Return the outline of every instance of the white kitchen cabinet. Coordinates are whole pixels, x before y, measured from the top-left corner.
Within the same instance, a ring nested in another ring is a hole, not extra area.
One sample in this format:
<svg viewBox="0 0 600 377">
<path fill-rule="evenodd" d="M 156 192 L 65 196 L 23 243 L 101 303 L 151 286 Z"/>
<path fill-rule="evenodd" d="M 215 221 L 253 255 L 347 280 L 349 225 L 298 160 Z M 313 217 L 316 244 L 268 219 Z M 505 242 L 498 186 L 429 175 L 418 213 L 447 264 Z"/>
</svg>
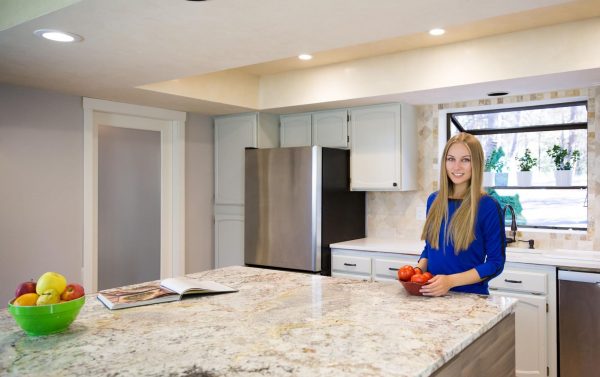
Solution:
<svg viewBox="0 0 600 377">
<path fill-rule="evenodd" d="M 334 148 L 348 148 L 348 115 L 346 109 L 339 109 L 335 110 L 331 110 L 308 113 L 281 115 L 280 120 L 280 142 L 282 147 L 290 147 L 309 146 L 313 145 Z"/>
<path fill-rule="evenodd" d="M 398 280 L 397 272 L 402 266 L 407 265 L 416 266 L 418 262 L 419 256 L 415 255 L 405 255 L 397 254 L 392 256 L 377 257 L 373 258 L 373 272 L 372 277 L 374 281 L 389 282 L 393 282 Z"/>
<path fill-rule="evenodd" d="M 215 214 L 215 268 L 238 265 L 244 265 L 244 216 L 232 214 Z"/>
<path fill-rule="evenodd" d="M 215 118 L 215 205 L 243 205 L 244 199 L 244 151 L 246 147 L 261 148 L 277 147 L 279 138 L 278 115 L 258 113 L 245 114 L 219 117 Z"/>
<path fill-rule="evenodd" d="M 280 141 L 281 147 L 287 147 L 312 146 L 312 117 L 310 113 L 305 113 L 303 114 L 299 114 L 281 115 L 280 120 Z"/>
<path fill-rule="evenodd" d="M 331 262 L 332 276 L 371 281 L 371 271 L 372 265 L 371 259 L 368 255 L 362 256 L 346 252 L 344 253 L 334 253 L 332 249 Z"/>
<path fill-rule="evenodd" d="M 342 109 L 338 110 L 332 110 L 316 112 L 312 114 L 312 133 L 313 145 L 334 148 L 348 148 L 349 141 L 348 132 L 348 113 L 346 109 Z"/>
<path fill-rule="evenodd" d="M 349 126 L 350 130 L 351 168 L 351 191 L 400 191 L 417 190 L 417 147 L 415 110 L 411 105 L 397 103 L 353 108 L 349 109 L 350 121 Z"/>
<path fill-rule="evenodd" d="M 366 251 L 342 249 L 337 249 L 333 248 L 331 251 L 332 261 L 332 277 L 338 277 L 358 279 L 370 281 L 389 282 L 397 282 L 397 270 L 404 265 L 409 264 L 415 266 L 419 260 L 419 255 L 409 255 L 390 253 L 382 253 Z"/>
<path fill-rule="evenodd" d="M 548 375 L 553 377 L 557 375 L 556 348 L 556 269 L 552 266 L 546 266 L 515 263 L 507 263 L 502 274 L 490 281 L 490 295 L 513 297 L 519 300 L 515 309 L 516 321 L 516 376 L 544 376 Z"/>
<path fill-rule="evenodd" d="M 244 221 L 244 187 L 245 165 L 245 147 L 264 148 L 277 147 L 279 142 L 279 115 L 260 113 L 247 113 L 242 114 L 218 117 L 214 119 L 215 149 L 215 201 L 214 205 L 215 227 L 215 268 L 233 265 L 244 265 Z"/>
</svg>

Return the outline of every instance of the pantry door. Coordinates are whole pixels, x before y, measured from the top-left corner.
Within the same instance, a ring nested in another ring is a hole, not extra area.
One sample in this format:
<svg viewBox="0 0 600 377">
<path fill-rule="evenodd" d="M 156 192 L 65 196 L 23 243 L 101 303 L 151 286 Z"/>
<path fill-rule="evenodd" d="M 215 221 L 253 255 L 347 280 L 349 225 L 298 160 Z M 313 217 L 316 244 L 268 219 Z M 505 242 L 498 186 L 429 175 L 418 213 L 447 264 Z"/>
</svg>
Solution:
<svg viewBox="0 0 600 377">
<path fill-rule="evenodd" d="M 184 128 L 185 113 L 85 98 L 84 103 L 85 124 L 84 145 L 84 256 L 83 281 L 87 292 L 185 274 L 184 245 Z"/>
</svg>

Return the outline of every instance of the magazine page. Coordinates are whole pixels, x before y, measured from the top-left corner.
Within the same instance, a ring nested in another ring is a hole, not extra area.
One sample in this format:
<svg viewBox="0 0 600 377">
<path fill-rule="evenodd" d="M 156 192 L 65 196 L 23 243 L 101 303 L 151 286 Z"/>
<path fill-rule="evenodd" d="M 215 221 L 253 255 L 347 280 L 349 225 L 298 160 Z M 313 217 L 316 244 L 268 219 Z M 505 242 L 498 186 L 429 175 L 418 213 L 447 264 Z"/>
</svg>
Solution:
<svg viewBox="0 0 600 377">
<path fill-rule="evenodd" d="M 150 282 L 137 285 L 109 289 L 98 292 L 98 298 L 106 305 L 110 308 L 119 308 L 144 305 L 160 302 L 176 300 L 180 297 L 176 292 L 161 286 L 159 282 Z"/>
<path fill-rule="evenodd" d="M 191 293 L 200 293 L 207 292 L 205 293 L 222 292 L 235 292 L 236 290 L 216 282 L 210 281 L 202 281 L 185 277 L 177 277 L 171 278 L 164 279 L 161 283 L 162 286 L 167 288 L 180 294 Z"/>
</svg>

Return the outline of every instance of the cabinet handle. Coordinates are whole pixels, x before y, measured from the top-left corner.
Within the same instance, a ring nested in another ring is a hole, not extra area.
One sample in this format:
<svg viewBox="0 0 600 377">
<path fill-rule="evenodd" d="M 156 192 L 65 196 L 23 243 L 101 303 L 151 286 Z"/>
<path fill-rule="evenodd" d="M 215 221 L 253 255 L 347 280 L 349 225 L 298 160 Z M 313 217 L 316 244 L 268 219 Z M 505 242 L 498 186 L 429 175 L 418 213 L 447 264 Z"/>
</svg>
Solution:
<svg viewBox="0 0 600 377">
<path fill-rule="evenodd" d="M 348 263 L 345 262 L 344 265 L 347 266 L 356 267 L 356 264 Z"/>
<path fill-rule="evenodd" d="M 397 187 L 397 183 L 395 182 L 393 182 L 393 187 Z"/>
<path fill-rule="evenodd" d="M 505 282 L 509 283 L 522 284 L 522 281 L 520 280 L 514 280 L 508 279 L 504 279 Z"/>
<path fill-rule="evenodd" d="M 400 269 L 396 268 L 390 267 L 388 269 L 391 271 L 397 271 Z"/>
</svg>

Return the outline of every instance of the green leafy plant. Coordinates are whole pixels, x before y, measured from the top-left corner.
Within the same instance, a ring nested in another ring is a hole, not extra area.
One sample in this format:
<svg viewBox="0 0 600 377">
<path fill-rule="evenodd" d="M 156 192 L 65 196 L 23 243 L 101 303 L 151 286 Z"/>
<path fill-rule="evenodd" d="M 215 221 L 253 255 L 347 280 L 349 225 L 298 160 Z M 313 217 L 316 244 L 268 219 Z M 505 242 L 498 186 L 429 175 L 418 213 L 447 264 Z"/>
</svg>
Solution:
<svg viewBox="0 0 600 377">
<path fill-rule="evenodd" d="M 547 149 L 547 153 L 552 159 L 554 163 L 557 170 L 572 170 L 576 162 L 580 159 L 581 155 L 579 150 L 568 151 L 566 148 L 563 148 L 556 144 L 551 148 Z"/>
<path fill-rule="evenodd" d="M 506 155 L 502 147 L 494 149 L 488 157 L 485 162 L 484 171 L 489 172 L 494 171 L 498 173 L 502 172 L 504 165 L 503 157 Z"/>
<path fill-rule="evenodd" d="M 531 171 L 532 168 L 537 165 L 538 161 L 537 158 L 532 157 L 531 152 L 527 147 L 524 152 L 523 156 L 515 156 L 515 161 L 516 159 L 519 163 L 519 167 L 520 171 Z"/>
</svg>

